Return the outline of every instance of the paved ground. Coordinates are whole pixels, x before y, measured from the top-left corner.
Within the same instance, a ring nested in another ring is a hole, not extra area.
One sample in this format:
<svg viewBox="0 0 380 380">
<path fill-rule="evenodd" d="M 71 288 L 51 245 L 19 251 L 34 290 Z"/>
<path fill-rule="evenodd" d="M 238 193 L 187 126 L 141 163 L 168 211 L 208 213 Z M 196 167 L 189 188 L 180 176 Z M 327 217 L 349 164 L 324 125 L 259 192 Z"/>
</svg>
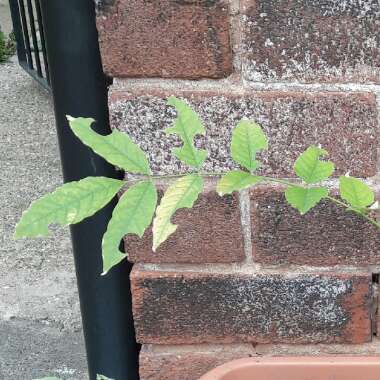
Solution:
<svg viewBox="0 0 380 380">
<path fill-rule="evenodd" d="M 0 0 L 0 28 L 4 33 L 9 34 L 12 30 L 11 21 L 10 17 L 8 0 Z"/>
<path fill-rule="evenodd" d="M 13 62 L 0 65 L 0 229 L 0 379 L 25 380 L 51 375 L 59 376 L 64 379 L 81 380 L 86 379 L 85 370 L 85 361 L 78 301 L 69 234 L 67 230 L 54 231 L 50 238 L 41 240 L 12 241 L 14 227 L 22 212 L 32 201 L 61 183 L 61 172 L 50 96 L 46 93 Z"/>
</svg>

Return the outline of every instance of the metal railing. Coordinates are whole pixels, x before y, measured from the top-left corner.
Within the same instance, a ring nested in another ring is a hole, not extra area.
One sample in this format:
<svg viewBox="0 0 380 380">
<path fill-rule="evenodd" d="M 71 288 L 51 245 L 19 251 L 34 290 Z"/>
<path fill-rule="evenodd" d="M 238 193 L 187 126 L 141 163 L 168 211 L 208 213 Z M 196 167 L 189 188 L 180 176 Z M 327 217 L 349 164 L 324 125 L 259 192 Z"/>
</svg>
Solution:
<svg viewBox="0 0 380 380">
<path fill-rule="evenodd" d="M 76 181 L 89 176 L 103 176 L 120 179 L 121 173 L 81 143 L 68 126 L 66 115 L 92 117 L 97 121 L 93 127 L 96 132 L 105 135 L 111 133 L 109 124 L 107 79 L 103 73 L 97 33 L 94 0 L 9 0 L 10 2 L 20 65 L 40 83 L 51 91 L 54 105 L 57 132 L 64 178 L 65 182 Z M 138 380 L 138 360 L 139 346 L 136 341 L 132 313 L 132 303 L 129 274 L 133 265 L 126 260 L 106 276 L 101 276 L 102 268 L 102 237 L 106 229 L 116 203 L 116 198 L 93 217 L 71 227 L 71 232 L 88 363 L 90 380 L 97 380 L 97 374 L 102 374 L 110 378 L 120 380 Z"/>
<path fill-rule="evenodd" d="M 46 47 L 40 0 L 9 0 L 15 37 L 17 44 L 17 55 L 20 66 L 40 84 L 46 89 L 50 91 L 50 77 L 46 51 Z"/>
</svg>

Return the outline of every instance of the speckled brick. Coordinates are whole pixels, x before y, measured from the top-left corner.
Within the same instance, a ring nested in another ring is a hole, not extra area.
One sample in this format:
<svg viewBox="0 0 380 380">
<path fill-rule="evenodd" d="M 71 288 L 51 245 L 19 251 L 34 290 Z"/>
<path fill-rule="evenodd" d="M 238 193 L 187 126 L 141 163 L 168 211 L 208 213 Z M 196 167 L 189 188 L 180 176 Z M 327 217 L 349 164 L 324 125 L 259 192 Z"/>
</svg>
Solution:
<svg viewBox="0 0 380 380">
<path fill-rule="evenodd" d="M 313 93 L 269 91 L 240 93 L 220 93 L 184 91 L 175 95 L 184 97 L 200 115 L 206 127 L 206 136 L 197 138 L 197 146 L 206 148 L 211 153 L 204 166 L 204 171 L 222 171 L 235 166 L 230 157 L 229 149 L 231 138 L 231 131 L 242 118 L 255 120 L 262 125 L 269 139 L 270 149 L 259 156 L 263 163 L 261 173 L 277 176 L 293 176 L 293 164 L 299 154 L 312 144 L 320 144 L 330 152 L 330 157 L 337 167 L 337 173 L 343 174 L 350 170 L 352 175 L 367 177 L 376 174 L 378 121 L 375 97 L 368 93 L 347 93 L 329 92 Z M 189 171 L 170 153 L 172 146 L 180 146 L 177 137 L 165 135 L 164 129 L 172 125 L 175 115 L 174 109 L 165 105 L 167 96 L 172 95 L 173 92 L 149 88 L 130 88 L 129 91 L 116 87 L 110 93 L 110 118 L 112 127 L 128 133 L 142 148 L 148 154 L 153 171 L 158 174 Z"/>
<path fill-rule="evenodd" d="M 221 263 L 240 262 L 245 259 L 244 247 L 238 195 L 221 197 L 215 192 L 216 183 L 207 181 L 204 191 L 191 209 L 182 209 L 176 212 L 172 222 L 178 226 L 176 232 L 172 235 L 153 253 L 152 248 L 152 231 L 150 227 L 141 239 L 131 234 L 125 238 L 125 247 L 131 261 L 135 262 L 156 263 Z"/>
<path fill-rule="evenodd" d="M 104 71 L 111 76 L 120 77 L 136 77 L 199 78 L 219 78 L 227 76 L 232 73 L 232 55 L 230 45 L 230 31 L 228 2 L 216 0 L 157 0 L 153 1 L 139 0 L 109 0 L 98 2 L 97 24 Z"/>
<path fill-rule="evenodd" d="M 160 349 L 156 346 L 144 345 L 140 354 L 140 364 L 139 362 L 141 380 L 197 380 L 206 373 L 216 367 L 232 360 L 248 357 L 254 354 L 253 348 L 247 345 L 232 346 L 228 345 L 222 348 L 210 348 L 202 346 L 195 346 L 195 348 L 178 346 L 178 347 L 171 346 L 166 349 Z"/>
<path fill-rule="evenodd" d="M 254 260 L 260 263 L 272 265 L 286 265 L 293 264 L 323 266 L 344 265 L 357 265 L 361 266 L 380 265 L 380 230 L 359 216 L 342 208 L 327 200 L 322 202 L 303 216 L 286 202 L 283 192 L 281 188 L 270 186 L 260 186 L 251 190 L 251 211 L 253 251 Z"/>
<path fill-rule="evenodd" d="M 245 78 L 254 81 L 269 81 L 334 82 L 380 83 L 380 3 L 376 0 L 282 0 L 243 0 L 243 29 L 243 69 Z"/>
<path fill-rule="evenodd" d="M 371 288 L 371 276 L 366 274 L 335 274 L 267 273 L 263 272 L 259 274 L 223 273 L 144 271 L 141 267 L 135 266 L 131 277 L 135 326 L 138 341 L 144 343 L 169 344 L 220 343 L 246 342 L 267 343 L 363 343 L 371 340 L 371 318 L 370 314 Z"/>
</svg>

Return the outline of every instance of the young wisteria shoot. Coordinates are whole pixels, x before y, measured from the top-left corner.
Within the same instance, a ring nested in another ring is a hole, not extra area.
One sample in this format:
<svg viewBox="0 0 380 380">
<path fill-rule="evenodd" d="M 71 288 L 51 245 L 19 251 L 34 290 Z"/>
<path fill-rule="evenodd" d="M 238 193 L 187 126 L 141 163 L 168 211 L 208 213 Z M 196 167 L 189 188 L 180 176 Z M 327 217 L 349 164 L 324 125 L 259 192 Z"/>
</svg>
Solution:
<svg viewBox="0 0 380 380">
<path fill-rule="evenodd" d="M 190 173 L 153 176 L 146 155 L 131 139 L 128 135 L 116 130 L 107 136 L 98 135 L 91 127 L 93 119 L 68 117 L 70 128 L 81 141 L 104 159 L 128 173 L 136 175 L 138 179 L 128 180 L 120 180 L 103 177 L 88 177 L 82 180 L 65 184 L 53 192 L 34 202 L 24 214 L 16 227 L 15 238 L 47 236 L 49 224 L 68 225 L 78 223 L 94 214 L 110 202 L 119 191 L 126 188 L 114 210 L 102 243 L 103 275 L 128 256 L 128 252 L 121 252 L 119 248 L 121 241 L 126 234 L 136 234 L 141 238 L 148 227 L 153 223 L 153 252 L 178 228 L 170 221 L 178 209 L 192 207 L 203 189 L 205 177 L 219 177 L 216 190 L 220 196 L 242 190 L 260 183 L 271 182 L 283 185 L 287 202 L 303 215 L 325 198 L 358 215 L 380 228 L 380 223 L 370 216 L 372 211 L 378 208 L 374 192 L 364 181 L 347 175 L 339 177 L 339 195 L 334 197 L 328 187 L 323 184 L 334 172 L 336 166 L 326 159 L 328 152 L 319 146 L 310 146 L 299 157 L 293 166 L 298 179 L 297 183 L 255 174 L 260 165 L 256 157 L 258 152 L 268 149 L 268 141 L 261 127 L 253 121 L 241 120 L 233 130 L 230 150 L 232 159 L 242 168 L 222 173 L 202 172 L 202 167 L 209 153 L 205 150 L 198 149 L 193 142 L 196 135 L 205 135 L 205 129 L 198 115 L 182 100 L 170 96 L 167 104 L 176 108 L 177 116 L 174 125 L 166 129 L 166 133 L 176 135 L 182 140 L 182 146 L 171 150 L 175 157 L 192 169 Z M 155 180 L 163 178 L 175 178 L 174 182 L 168 187 L 159 203 Z"/>
</svg>

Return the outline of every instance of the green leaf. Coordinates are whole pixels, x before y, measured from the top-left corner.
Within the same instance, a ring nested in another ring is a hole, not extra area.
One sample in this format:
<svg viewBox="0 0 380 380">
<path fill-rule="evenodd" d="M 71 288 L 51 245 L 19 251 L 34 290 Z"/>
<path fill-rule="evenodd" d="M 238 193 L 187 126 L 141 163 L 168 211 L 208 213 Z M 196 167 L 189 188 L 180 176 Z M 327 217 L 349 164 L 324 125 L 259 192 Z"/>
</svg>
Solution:
<svg viewBox="0 0 380 380">
<path fill-rule="evenodd" d="M 256 170 L 260 164 L 256 159 L 256 155 L 260 150 L 264 150 L 268 148 L 268 142 L 266 137 L 260 126 L 253 122 L 246 120 L 241 120 L 232 132 L 231 155 L 234 161 L 250 171 Z"/>
<path fill-rule="evenodd" d="M 33 380 L 61 380 L 59 378 L 55 377 L 45 377 L 44 378 L 36 379 Z"/>
<path fill-rule="evenodd" d="M 179 136 L 183 142 L 183 146 L 180 148 L 174 148 L 173 153 L 177 158 L 191 167 L 200 168 L 207 157 L 207 151 L 197 149 L 194 145 L 194 137 L 197 135 L 205 135 L 205 129 L 197 114 L 183 101 L 173 96 L 168 99 L 167 105 L 174 106 L 177 112 L 177 118 L 174 123 L 174 126 L 166 129 L 165 132 L 168 134 L 174 134 Z"/>
<path fill-rule="evenodd" d="M 171 223 L 171 218 L 178 209 L 183 208 L 191 208 L 202 190 L 203 186 L 203 180 L 201 176 L 193 174 L 182 177 L 172 184 L 166 191 L 162 199 L 160 204 L 157 208 L 155 218 L 153 222 L 153 251 L 156 251 L 160 244 L 164 242 L 168 237 L 176 231 L 177 226 Z"/>
<path fill-rule="evenodd" d="M 40 199 L 34 202 L 27 211 L 25 211 L 20 221 L 16 227 L 15 238 L 28 237 L 47 236 L 49 232 L 48 227 L 50 224 L 55 223 L 63 226 L 77 223 L 92 215 L 107 204 L 123 186 L 124 182 L 119 180 L 103 177 L 88 177 L 80 181 L 68 183 L 60 187 L 52 193 L 44 196 Z"/>
<path fill-rule="evenodd" d="M 115 380 L 110 378 L 109 378 L 103 375 L 97 375 L 97 380 Z"/>
<path fill-rule="evenodd" d="M 331 162 L 328 162 L 319 160 L 320 157 L 328 155 L 328 152 L 325 150 L 315 146 L 310 146 L 305 152 L 301 154 L 299 158 L 295 161 L 294 169 L 297 175 L 305 182 L 309 184 L 317 183 L 326 179 L 331 176 L 335 169 L 335 165 Z"/>
<path fill-rule="evenodd" d="M 286 198 L 290 205 L 297 209 L 302 215 L 308 212 L 312 208 L 319 203 L 322 199 L 327 197 L 329 193 L 328 189 L 324 187 L 304 188 L 295 186 L 291 186 L 286 190 L 285 194 Z"/>
<path fill-rule="evenodd" d="M 102 249 L 103 259 L 103 275 L 107 273 L 111 268 L 128 256 L 119 250 L 120 240 L 127 234 L 136 234 L 141 238 L 152 220 L 157 202 L 157 192 L 152 182 L 148 181 L 143 181 L 132 186 L 123 194 L 114 210 L 106 232 L 103 237 Z"/>
<path fill-rule="evenodd" d="M 345 176 L 341 176 L 339 179 L 340 196 L 346 201 L 354 208 L 364 208 L 373 204 L 375 199 L 374 191 L 367 185 L 363 182 L 356 178 Z"/>
<path fill-rule="evenodd" d="M 128 135 L 119 131 L 115 130 L 110 134 L 106 136 L 103 136 L 95 132 L 90 125 L 95 121 L 90 118 L 74 118 L 67 116 L 70 126 L 73 132 L 84 144 L 88 146 L 96 153 L 101 156 L 110 163 L 121 168 L 130 173 L 150 175 L 149 163 L 144 153 L 131 139 Z"/>
<path fill-rule="evenodd" d="M 234 170 L 224 174 L 220 180 L 217 185 L 217 191 L 219 195 L 230 194 L 234 192 L 234 191 L 238 191 L 244 189 L 261 181 L 261 177 L 253 176 L 249 173 L 242 171 L 238 170 Z"/>
</svg>

